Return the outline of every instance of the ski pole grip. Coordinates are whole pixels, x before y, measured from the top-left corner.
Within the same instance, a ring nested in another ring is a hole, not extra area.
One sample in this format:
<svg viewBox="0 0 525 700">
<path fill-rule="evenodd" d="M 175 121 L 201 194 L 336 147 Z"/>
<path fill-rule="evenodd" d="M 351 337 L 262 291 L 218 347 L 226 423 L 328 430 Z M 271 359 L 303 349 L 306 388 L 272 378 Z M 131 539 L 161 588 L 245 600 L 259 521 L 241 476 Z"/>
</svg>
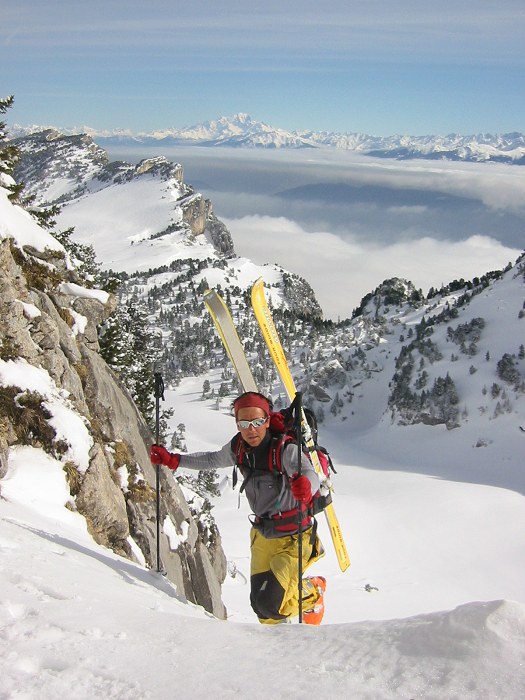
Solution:
<svg viewBox="0 0 525 700">
<path fill-rule="evenodd" d="M 164 384 L 162 376 L 160 372 L 154 372 L 154 394 L 156 398 L 164 400 Z"/>
</svg>

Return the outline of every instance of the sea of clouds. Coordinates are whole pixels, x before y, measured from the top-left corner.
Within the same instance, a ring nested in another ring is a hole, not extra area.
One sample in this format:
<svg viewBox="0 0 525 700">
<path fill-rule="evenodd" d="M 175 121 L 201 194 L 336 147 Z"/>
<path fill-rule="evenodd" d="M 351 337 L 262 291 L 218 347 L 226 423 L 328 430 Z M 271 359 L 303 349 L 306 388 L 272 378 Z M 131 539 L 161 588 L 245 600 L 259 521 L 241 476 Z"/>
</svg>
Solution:
<svg viewBox="0 0 525 700">
<path fill-rule="evenodd" d="M 263 151 L 188 147 L 175 149 L 163 147 L 162 154 L 184 165 L 185 180 L 212 201 L 215 214 L 227 225 L 232 234 L 237 253 L 258 263 L 275 262 L 304 277 L 311 283 L 327 318 L 347 318 L 363 297 L 385 279 L 396 276 L 409 279 L 424 292 L 461 277 L 469 279 L 513 262 L 525 246 L 525 180 L 522 167 L 503 164 L 416 160 L 408 161 L 386 160 L 334 149 Z M 132 152 L 112 151 L 109 155 L 132 161 L 158 154 L 150 147 Z"/>
</svg>

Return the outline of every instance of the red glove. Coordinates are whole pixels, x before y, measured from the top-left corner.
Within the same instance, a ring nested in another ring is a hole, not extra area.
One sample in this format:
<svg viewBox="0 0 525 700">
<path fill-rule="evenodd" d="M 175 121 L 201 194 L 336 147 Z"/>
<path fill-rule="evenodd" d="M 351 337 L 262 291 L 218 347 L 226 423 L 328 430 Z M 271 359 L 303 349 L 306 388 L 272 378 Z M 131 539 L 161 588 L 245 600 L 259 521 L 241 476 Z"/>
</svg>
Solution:
<svg viewBox="0 0 525 700">
<path fill-rule="evenodd" d="M 178 468 L 180 461 L 180 454 L 175 453 L 171 453 L 163 447 L 155 444 L 150 447 L 150 459 L 153 464 L 158 464 L 163 465 L 174 471 Z"/>
<path fill-rule="evenodd" d="M 309 480 L 305 475 L 297 476 L 297 475 L 292 478 L 291 483 L 291 489 L 292 493 L 296 500 L 306 503 L 310 501 L 312 496 L 311 485 Z"/>
</svg>

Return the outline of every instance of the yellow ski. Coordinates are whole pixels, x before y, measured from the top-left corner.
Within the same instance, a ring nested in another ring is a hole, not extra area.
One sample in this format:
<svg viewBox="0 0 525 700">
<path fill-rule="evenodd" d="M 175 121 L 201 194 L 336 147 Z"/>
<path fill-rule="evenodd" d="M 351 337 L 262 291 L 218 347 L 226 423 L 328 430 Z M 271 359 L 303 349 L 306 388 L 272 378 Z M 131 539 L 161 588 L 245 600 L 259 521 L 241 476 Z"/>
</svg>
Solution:
<svg viewBox="0 0 525 700">
<path fill-rule="evenodd" d="M 252 307 L 268 349 L 278 371 L 290 401 L 293 401 L 296 394 L 296 387 L 270 311 L 267 305 L 264 293 L 264 285 L 262 277 L 253 284 L 251 295 Z M 327 522 L 338 561 L 341 571 L 345 571 L 350 565 L 350 561 L 337 517 L 332 502 L 324 510 Z M 303 412 L 302 420 L 307 446 L 315 468 L 320 477 L 324 477 L 314 444 L 309 427 Z"/>
</svg>

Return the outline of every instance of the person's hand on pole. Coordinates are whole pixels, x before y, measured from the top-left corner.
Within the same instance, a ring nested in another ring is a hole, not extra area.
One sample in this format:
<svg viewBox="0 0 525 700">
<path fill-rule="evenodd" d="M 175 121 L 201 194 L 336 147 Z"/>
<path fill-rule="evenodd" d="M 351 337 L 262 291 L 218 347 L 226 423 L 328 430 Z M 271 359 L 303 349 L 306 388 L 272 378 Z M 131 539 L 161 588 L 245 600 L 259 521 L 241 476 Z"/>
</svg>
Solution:
<svg viewBox="0 0 525 700">
<path fill-rule="evenodd" d="M 170 453 L 167 449 L 162 446 L 154 444 L 150 449 L 150 459 L 152 464 L 163 465 L 174 471 L 178 468 L 180 461 L 180 454 L 174 453 Z"/>
</svg>

